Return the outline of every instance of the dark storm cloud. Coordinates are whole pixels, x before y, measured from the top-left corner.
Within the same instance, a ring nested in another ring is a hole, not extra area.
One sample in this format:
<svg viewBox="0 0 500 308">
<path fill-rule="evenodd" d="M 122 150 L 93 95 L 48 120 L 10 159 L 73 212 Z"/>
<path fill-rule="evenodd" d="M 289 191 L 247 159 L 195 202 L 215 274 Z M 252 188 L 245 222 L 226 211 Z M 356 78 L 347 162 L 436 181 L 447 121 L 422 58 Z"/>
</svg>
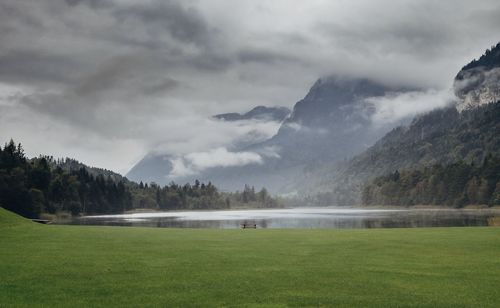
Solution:
<svg viewBox="0 0 500 308">
<path fill-rule="evenodd" d="M 253 63 L 251 62 L 266 64 L 275 64 L 282 63 L 297 62 L 301 61 L 300 59 L 286 54 L 265 50 L 253 49 L 241 50 L 237 55 L 238 60 L 244 63 Z"/>
<path fill-rule="evenodd" d="M 204 46 L 210 46 L 212 33 L 213 29 L 209 26 L 194 8 L 185 8 L 174 2 L 166 1 L 158 1 L 150 5 L 142 3 L 123 8 L 116 9 L 113 13 L 119 22 L 128 22 L 134 20 L 140 20 L 145 26 L 147 31 L 157 32 L 158 35 L 161 35 L 161 31 L 166 31 L 175 38 L 186 43 L 191 43 Z"/>
<path fill-rule="evenodd" d="M 135 37 L 134 33 L 120 32 L 116 32 L 116 37 L 110 37 L 110 39 L 116 39 L 124 44 L 141 45 L 146 48 L 162 48 L 162 37 L 168 35 L 174 39 L 184 43 L 197 45 L 200 48 L 206 48 L 210 49 L 214 39 L 217 34 L 217 30 L 207 23 L 203 16 L 194 8 L 189 6 L 184 6 L 182 1 L 161 0 L 149 1 L 138 1 L 132 4 L 124 4 L 119 1 L 77 0 L 66 0 L 70 6 L 85 5 L 95 10 L 105 14 L 114 19 L 114 26 L 118 28 L 125 25 L 136 27 L 140 30 L 140 37 Z"/>
<path fill-rule="evenodd" d="M 3 11 L 0 28 L 9 35 L 0 39 L 3 44 L 0 48 L 0 82 L 33 87 L 39 90 L 24 96 L 20 104 L 64 122 L 107 135 L 124 120 L 113 122 L 99 115 L 111 108 L 129 118 L 130 108 L 139 108 L 137 115 L 145 116 L 151 106 L 163 107 L 147 99 L 167 95 L 176 89 L 181 88 L 182 82 L 171 75 L 183 75 L 183 70 L 194 71 L 201 70 L 209 72 L 224 70 L 231 62 L 211 46 L 217 42 L 217 31 L 210 26 L 196 9 L 174 1 L 149 1 L 131 4 L 121 1 L 67 1 L 61 6 L 51 0 L 20 3 L 16 1 L 8 1 L 2 4 Z M 123 106 L 122 111 L 115 106 Z"/>
<path fill-rule="evenodd" d="M 58 82 L 67 83 L 75 80 L 77 70 L 80 69 L 80 64 L 69 55 L 64 55 L 50 54 L 33 50 L 29 50 L 17 49 L 0 54 L 0 81 L 15 83 L 35 83 Z"/>
<path fill-rule="evenodd" d="M 311 17 L 311 23 L 301 24 L 308 16 L 289 16 L 297 19 L 296 30 L 292 25 L 287 31 L 254 33 L 243 28 L 218 25 L 217 16 L 207 16 L 200 7 L 203 3 L 180 1 L 159 1 L 66 0 L 62 6 L 56 1 L 45 0 L 25 2 L 8 0 L 0 4 L 0 44 L 0 81 L 35 84 L 39 82 L 82 83 L 85 90 L 85 80 L 76 81 L 77 76 L 86 79 L 95 75 L 97 80 L 86 82 L 102 88 L 119 86 L 122 72 L 127 75 L 130 71 L 115 64 L 117 58 L 127 57 L 134 63 L 133 56 L 140 57 L 141 53 L 156 59 L 158 66 L 147 66 L 147 71 L 158 70 L 156 74 L 144 73 L 156 78 L 160 70 L 178 68 L 184 71 L 224 72 L 240 66 L 256 64 L 281 66 L 286 64 L 307 65 L 319 75 L 322 66 L 342 73 L 347 70 L 341 63 L 346 63 L 342 57 L 346 54 L 375 59 L 389 55 L 410 57 L 429 62 L 438 61 L 445 53 L 467 41 L 469 37 L 489 28 L 499 28 L 500 3 L 485 1 L 474 6 L 464 1 L 421 2 L 387 1 L 382 4 L 354 0 L 353 9 L 342 12 L 343 6 L 336 7 L 324 2 L 322 12 L 339 18 Z M 249 33 L 258 41 L 266 41 L 262 47 L 242 38 Z M 362 71 L 363 66 L 348 62 L 356 71 Z M 257 25 L 261 16 L 248 14 L 245 18 L 254 18 Z M 327 41 L 327 45 L 319 44 L 314 38 Z M 135 67 L 136 74 L 141 74 L 141 67 Z M 221 15 L 234 14 L 229 9 Z M 408 70 L 412 70 L 413 63 L 408 62 Z M 103 72 L 101 66 L 108 67 L 107 72 Z M 268 12 L 275 8 L 271 3 Z"/>
<path fill-rule="evenodd" d="M 111 5 L 111 1 L 105 0 L 65 0 L 65 1 L 69 6 L 86 5 L 90 6 L 92 8 L 101 8 L 110 7 Z"/>
<path fill-rule="evenodd" d="M 113 55 L 134 52 L 138 49 L 146 53 L 154 52 L 161 53 L 171 65 L 190 65 L 211 69 L 218 69 L 227 62 L 212 50 L 211 44 L 215 42 L 216 32 L 194 8 L 185 7 L 175 1 L 156 1 L 130 5 L 124 4 L 119 1 L 66 0 L 67 7 L 57 7 L 57 13 L 51 12 L 55 1 L 41 1 L 19 4 L 16 0 L 1 4 L 0 30 L 7 35 L 1 37 L 0 59 L 1 63 L 0 76 L 4 81 L 26 81 L 31 82 L 51 80 L 55 81 L 73 83 L 75 78 L 67 78 L 101 64 L 105 58 L 116 61 Z M 203 62 L 206 57 L 210 58 L 212 65 Z M 115 65 L 116 73 L 122 72 Z M 111 71 L 108 76 L 114 78 Z M 189 45 L 195 45 L 194 49 Z"/>
<path fill-rule="evenodd" d="M 231 63 L 233 62 L 231 58 L 223 56 L 219 56 L 216 54 L 208 53 L 201 57 L 198 56 L 187 59 L 186 64 L 192 64 L 198 69 L 210 72 L 211 71 L 223 71 L 230 67 Z"/>
<path fill-rule="evenodd" d="M 168 78 L 164 78 L 156 83 L 154 83 L 144 86 L 142 93 L 145 95 L 156 95 L 164 93 L 176 88 L 180 86 L 179 82 L 173 79 L 166 77 Z"/>
</svg>

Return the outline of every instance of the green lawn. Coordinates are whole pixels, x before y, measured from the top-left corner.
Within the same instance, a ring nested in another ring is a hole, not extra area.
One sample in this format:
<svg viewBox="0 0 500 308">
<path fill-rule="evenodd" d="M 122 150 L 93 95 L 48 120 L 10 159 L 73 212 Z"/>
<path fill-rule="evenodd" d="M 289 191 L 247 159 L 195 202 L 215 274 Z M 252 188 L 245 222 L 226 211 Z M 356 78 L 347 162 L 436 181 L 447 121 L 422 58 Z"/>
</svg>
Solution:
<svg viewBox="0 0 500 308">
<path fill-rule="evenodd" d="M 500 307 L 500 228 L 437 228 L 415 229 L 329 230 L 273 230 L 267 229 L 245 230 L 180 229 L 67 226 L 47 226 L 28 222 L 0 208 L 0 306 L 132 306 L 136 307 L 157 306 L 211 306 L 266 307 L 304 306 L 357 306 Z"/>
</svg>

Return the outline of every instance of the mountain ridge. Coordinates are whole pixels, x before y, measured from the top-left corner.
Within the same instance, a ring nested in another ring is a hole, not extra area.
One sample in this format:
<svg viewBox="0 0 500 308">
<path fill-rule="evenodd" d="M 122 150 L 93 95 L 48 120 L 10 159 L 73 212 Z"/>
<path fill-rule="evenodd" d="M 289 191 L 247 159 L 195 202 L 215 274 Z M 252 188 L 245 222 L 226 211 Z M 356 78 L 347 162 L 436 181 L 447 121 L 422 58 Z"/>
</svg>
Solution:
<svg viewBox="0 0 500 308">
<path fill-rule="evenodd" d="M 303 168 L 311 161 L 337 161 L 345 159 L 366 148 L 396 124 L 392 123 L 375 127 L 372 122 L 371 117 L 375 111 L 375 106 L 366 99 L 385 96 L 389 93 L 405 91 L 408 89 L 390 87 L 366 78 L 345 78 L 332 76 L 318 79 L 304 97 L 295 104 L 292 113 L 286 117 L 276 135 L 265 141 L 234 149 L 234 151 L 255 153 L 261 157 L 261 163 L 234 167 L 219 167 L 209 168 L 193 176 L 177 178 L 155 176 L 155 180 L 172 181 L 191 181 L 195 178 L 206 181 L 210 180 L 216 185 L 226 190 L 234 190 L 247 184 L 259 187 L 264 186 L 272 192 L 287 193 L 292 192 L 294 180 L 301 176 Z M 146 158 L 132 169 L 136 174 L 142 173 L 147 175 L 146 168 L 158 172 L 153 160 L 159 161 L 168 160 L 169 156 L 164 154 L 163 158 Z"/>
<path fill-rule="evenodd" d="M 253 108 L 249 111 L 243 114 L 239 113 L 226 113 L 214 115 L 213 118 L 220 120 L 229 121 L 254 120 L 262 120 L 282 122 L 291 112 L 287 107 L 279 106 L 281 107 L 268 107 L 260 105 Z"/>
</svg>

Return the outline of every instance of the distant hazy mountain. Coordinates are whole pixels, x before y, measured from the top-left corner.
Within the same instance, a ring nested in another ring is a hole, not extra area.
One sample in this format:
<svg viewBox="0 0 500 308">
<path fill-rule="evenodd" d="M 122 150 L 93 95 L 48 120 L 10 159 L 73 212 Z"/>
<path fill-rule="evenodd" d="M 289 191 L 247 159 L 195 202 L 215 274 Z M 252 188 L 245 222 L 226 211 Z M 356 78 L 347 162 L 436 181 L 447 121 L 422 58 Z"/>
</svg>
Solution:
<svg viewBox="0 0 500 308">
<path fill-rule="evenodd" d="M 159 184 L 167 184 L 172 181 L 182 183 L 194 181 L 196 179 L 203 179 L 208 178 L 207 183 L 211 177 L 206 177 L 202 174 L 197 174 L 192 176 L 180 177 L 174 177 L 170 175 L 173 169 L 172 161 L 177 158 L 168 154 L 149 153 L 135 165 L 127 174 L 127 178 L 137 181 L 150 182 L 155 182 Z M 235 113 L 230 113 L 215 115 L 214 118 L 224 121 L 255 120 L 281 122 L 292 112 L 287 107 L 272 107 L 258 106 L 243 114 Z M 243 145 L 248 144 L 248 141 L 243 140 L 238 143 Z M 241 185 L 236 188 L 241 189 L 245 186 Z"/>
<path fill-rule="evenodd" d="M 141 160 L 127 173 L 126 177 L 134 181 L 138 182 L 142 181 L 146 183 L 153 182 L 160 184 L 168 184 L 169 182 L 166 176 L 171 172 L 172 168 L 171 159 L 174 159 L 168 155 L 148 154 Z"/>
<path fill-rule="evenodd" d="M 375 106 L 367 101 L 366 98 L 380 97 L 393 92 L 399 92 L 405 90 L 388 87 L 367 79 L 350 79 L 334 77 L 318 79 L 303 99 L 296 103 L 291 114 L 284 122 L 276 135 L 267 141 L 247 147 L 243 150 L 259 153 L 264 157 L 264 163 L 260 165 L 210 170 L 205 176 L 226 189 L 234 189 L 246 183 L 260 187 L 264 186 L 274 192 L 287 193 L 295 191 L 297 182 L 304 178 L 304 168 L 313 162 L 318 163 L 326 162 L 330 163 L 344 160 L 349 158 L 365 149 L 396 124 L 391 123 L 386 125 L 374 126 L 371 117 L 375 110 Z"/>
<path fill-rule="evenodd" d="M 227 113 L 215 115 L 214 118 L 227 121 L 250 120 L 265 120 L 281 122 L 291 113 L 290 109 L 283 107 L 274 107 L 258 106 L 243 114 L 237 113 Z"/>
<path fill-rule="evenodd" d="M 455 93 L 459 100 L 457 107 L 459 111 L 469 108 L 472 108 L 500 100 L 500 43 L 490 49 L 477 60 L 471 62 L 462 68 L 462 69 L 457 75 L 454 82 L 454 87 Z"/>
<path fill-rule="evenodd" d="M 198 174 L 181 178 L 168 176 L 169 156 L 147 156 L 133 168 L 127 176 L 135 180 L 166 182 L 172 181 L 181 182 L 191 181 L 196 178 L 202 181 L 211 181 L 220 188 L 227 190 L 241 189 L 246 183 L 260 188 L 264 186 L 272 192 L 288 193 L 296 190 L 295 184 L 304 176 L 304 168 L 312 162 L 325 162 L 330 163 L 345 160 L 367 148 L 397 124 L 373 125 L 371 117 L 375 111 L 375 106 L 366 99 L 385 96 L 390 93 L 406 91 L 402 89 L 389 87 L 367 79 L 353 79 L 333 77 L 319 79 L 304 98 L 296 103 L 290 116 L 283 108 L 278 109 L 258 107 L 243 115 L 225 114 L 216 117 L 227 120 L 253 119 L 273 114 L 273 119 L 286 118 L 275 136 L 264 142 L 234 149 L 234 151 L 256 153 L 262 158 L 261 163 L 241 166 L 209 168 Z"/>
</svg>

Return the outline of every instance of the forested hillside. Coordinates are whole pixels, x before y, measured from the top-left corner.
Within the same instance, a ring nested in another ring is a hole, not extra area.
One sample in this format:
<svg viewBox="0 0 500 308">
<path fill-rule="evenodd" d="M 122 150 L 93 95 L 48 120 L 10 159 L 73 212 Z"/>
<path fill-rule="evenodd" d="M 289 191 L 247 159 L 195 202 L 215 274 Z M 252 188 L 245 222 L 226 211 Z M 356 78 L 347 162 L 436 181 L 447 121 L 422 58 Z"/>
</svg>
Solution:
<svg viewBox="0 0 500 308">
<path fill-rule="evenodd" d="M 42 158 L 46 159 L 51 169 L 59 167 L 65 171 L 70 172 L 78 171 L 83 168 L 91 175 L 95 177 L 101 175 L 105 177 L 105 178 L 110 177 L 113 181 L 117 183 L 121 181 L 125 182 L 129 182 L 128 179 L 119 174 L 114 172 L 110 170 L 88 166 L 82 163 L 77 160 L 70 158 L 60 159 L 56 159 L 51 156 L 42 156 Z M 38 158 L 34 158 L 30 160 L 35 162 Z"/>
<path fill-rule="evenodd" d="M 348 170 L 359 172 L 366 170 L 372 173 L 384 173 L 391 170 L 429 165 L 436 163 L 451 163 L 462 159 L 469 162 L 481 163 L 488 154 L 500 154 L 500 102 L 483 106 L 479 108 L 458 113 L 454 107 L 434 111 L 426 115 L 416 118 L 409 127 L 401 127 L 394 130 L 382 139 L 373 147 L 353 160 Z"/>
<path fill-rule="evenodd" d="M 319 177 L 324 180 L 318 184 L 321 193 L 317 194 L 314 202 L 324 204 L 358 204 L 361 200 L 361 191 L 364 186 L 376 177 L 388 174 L 398 170 L 411 169 L 428 167 L 438 164 L 447 165 L 462 161 L 468 164 L 473 163 L 480 166 L 488 154 L 500 156 L 500 102 L 465 110 L 460 113 L 453 107 L 437 110 L 418 117 L 409 126 L 396 128 L 379 141 L 372 147 L 343 165 L 322 169 Z"/>
<path fill-rule="evenodd" d="M 364 187 L 362 194 L 363 205 L 401 205 L 405 206 L 418 205 L 447 205 L 457 207 L 468 205 L 500 205 L 500 157 L 487 156 L 481 166 L 473 163 L 468 164 L 463 161 L 443 166 L 439 164 L 421 169 L 405 170 L 395 172 L 384 176 L 378 177 L 369 184 Z"/>
<path fill-rule="evenodd" d="M 73 159 L 56 160 L 51 157 L 42 156 L 29 160 L 25 155 L 21 144 L 16 145 L 12 140 L 2 148 L 0 145 L 0 206 L 29 218 L 36 218 L 42 213 L 68 212 L 74 215 L 81 214 L 92 214 L 121 213 L 127 210 L 141 208 L 167 210 L 178 209 L 209 209 L 239 207 L 276 207 L 280 204 L 266 192 L 265 188 L 258 192 L 252 187 L 246 187 L 242 192 L 230 193 L 223 193 L 210 183 L 206 184 L 197 181 L 193 184 L 178 185 L 174 183 L 162 187 L 154 183 L 147 184 L 131 182 L 117 174 L 107 170 L 89 167 Z"/>
</svg>

